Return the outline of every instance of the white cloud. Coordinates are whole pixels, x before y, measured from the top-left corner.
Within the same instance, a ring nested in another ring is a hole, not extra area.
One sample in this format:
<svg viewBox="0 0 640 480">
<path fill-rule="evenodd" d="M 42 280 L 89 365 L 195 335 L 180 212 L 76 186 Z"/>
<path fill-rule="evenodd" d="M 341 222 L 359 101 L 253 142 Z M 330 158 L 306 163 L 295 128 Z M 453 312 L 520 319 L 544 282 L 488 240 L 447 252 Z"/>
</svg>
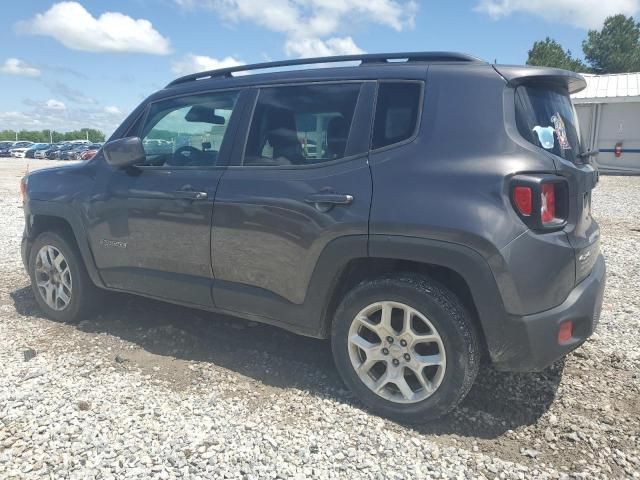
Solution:
<svg viewBox="0 0 640 480">
<path fill-rule="evenodd" d="M 66 105 L 61 101 L 53 99 L 50 99 L 45 102 L 45 108 L 47 108 L 51 110 L 64 110 L 66 109 Z"/>
<path fill-rule="evenodd" d="M 5 62 L 0 69 L 2 73 L 25 76 L 34 77 L 38 77 L 41 75 L 41 71 L 34 67 L 29 65 L 22 60 L 15 58 L 8 58 Z"/>
<path fill-rule="evenodd" d="M 617 14 L 636 15 L 640 10 L 640 0 L 480 0 L 476 6 L 476 10 L 487 14 L 493 18 L 498 19 L 518 12 L 522 12 L 537 16 L 549 21 L 568 24 L 581 28 L 595 29 L 601 27 L 606 17 Z"/>
<path fill-rule="evenodd" d="M 285 51 L 288 55 L 307 56 L 319 56 L 362 52 L 351 36 L 339 37 L 340 33 L 351 30 L 355 24 L 372 23 L 400 31 L 413 26 L 419 2 L 413 0 L 271 0 L 267 6 L 262 0 L 174 0 L 180 5 L 187 7 L 202 7 L 214 10 L 224 19 L 234 23 L 246 21 L 285 35 Z"/>
<path fill-rule="evenodd" d="M 340 55 L 346 55 L 363 53 L 363 50 L 359 48 L 351 37 L 339 38 L 335 37 L 324 41 L 318 38 L 289 39 L 285 44 L 285 50 L 288 55 L 303 57 L 318 57 Z"/>
<path fill-rule="evenodd" d="M 180 60 L 174 62 L 172 66 L 172 72 L 178 75 L 184 75 L 204 71 L 237 66 L 244 63 L 230 56 L 220 59 L 218 59 L 202 55 L 188 54 Z"/>
<path fill-rule="evenodd" d="M 145 19 L 134 19 L 119 12 L 106 12 L 95 18 L 79 3 L 70 1 L 57 3 L 44 13 L 37 14 L 33 19 L 17 23 L 17 28 L 21 33 L 49 36 L 55 39 L 68 48 L 78 50 L 94 52 L 128 52 L 145 53 L 162 55 L 170 53 L 170 41 L 153 28 L 151 22 Z"/>
<path fill-rule="evenodd" d="M 122 113 L 120 109 L 118 107 L 114 106 L 107 106 L 103 109 L 105 113 L 112 115 L 122 115 Z"/>
<path fill-rule="evenodd" d="M 24 104 L 32 107 L 36 110 L 59 111 L 66 110 L 66 106 L 64 102 L 55 99 L 51 99 L 44 101 L 36 100 L 28 98 L 23 100 Z"/>
</svg>

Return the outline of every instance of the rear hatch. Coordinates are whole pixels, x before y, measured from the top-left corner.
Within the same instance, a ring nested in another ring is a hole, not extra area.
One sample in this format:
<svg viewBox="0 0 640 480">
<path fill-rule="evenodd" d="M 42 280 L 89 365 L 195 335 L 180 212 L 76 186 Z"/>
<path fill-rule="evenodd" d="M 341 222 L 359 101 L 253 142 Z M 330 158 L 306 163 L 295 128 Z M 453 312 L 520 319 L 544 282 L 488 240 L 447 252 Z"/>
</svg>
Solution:
<svg viewBox="0 0 640 480">
<path fill-rule="evenodd" d="M 569 95 L 586 88 L 586 83 L 580 75 L 562 70 L 545 68 L 496 67 L 497 71 L 515 88 L 516 122 L 520 135 L 553 160 L 557 174 L 567 179 L 569 206 L 565 231 L 569 241 L 575 251 L 576 261 L 576 282 L 580 282 L 589 275 L 597 259 L 600 247 L 599 228 L 591 214 L 592 191 L 598 181 L 598 172 L 590 163 L 590 158 L 583 148 L 577 115 Z"/>
</svg>

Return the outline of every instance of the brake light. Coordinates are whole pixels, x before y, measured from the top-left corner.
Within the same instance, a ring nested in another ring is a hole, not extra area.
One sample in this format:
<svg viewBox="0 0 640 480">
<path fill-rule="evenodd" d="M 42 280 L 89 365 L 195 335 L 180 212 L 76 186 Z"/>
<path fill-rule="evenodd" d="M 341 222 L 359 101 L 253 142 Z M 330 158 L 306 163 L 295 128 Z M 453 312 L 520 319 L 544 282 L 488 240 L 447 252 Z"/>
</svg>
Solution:
<svg viewBox="0 0 640 480">
<path fill-rule="evenodd" d="M 513 191 L 513 197 L 514 203 L 521 214 L 526 216 L 530 216 L 532 212 L 532 190 L 530 187 L 522 186 L 516 186 Z"/>
<path fill-rule="evenodd" d="M 523 222 L 533 230 L 551 231 L 560 229 L 565 226 L 568 216 L 569 201 L 567 180 L 556 175 L 548 174 L 526 174 L 514 176 L 511 180 L 511 203 Z"/>
<path fill-rule="evenodd" d="M 551 183 L 547 183 L 542 185 L 541 192 L 541 220 L 543 225 L 552 222 L 556 217 L 556 210 L 555 206 L 556 202 L 555 191 L 555 184 Z"/>
</svg>

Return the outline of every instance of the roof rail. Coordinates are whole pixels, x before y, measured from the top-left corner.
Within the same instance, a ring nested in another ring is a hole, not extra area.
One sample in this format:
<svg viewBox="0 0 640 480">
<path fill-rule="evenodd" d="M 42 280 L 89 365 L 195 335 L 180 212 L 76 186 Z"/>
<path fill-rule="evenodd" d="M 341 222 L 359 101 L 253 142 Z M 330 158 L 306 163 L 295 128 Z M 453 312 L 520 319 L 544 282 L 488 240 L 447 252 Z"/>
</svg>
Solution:
<svg viewBox="0 0 640 480">
<path fill-rule="evenodd" d="M 361 61 L 360 65 L 393 63 L 403 60 L 407 63 L 414 62 L 484 62 L 480 59 L 470 55 L 452 52 L 404 52 L 400 53 L 378 54 L 367 54 L 321 57 L 277 61 L 243 65 L 191 74 L 178 78 L 169 83 L 167 87 L 202 79 L 223 78 L 230 78 L 236 72 L 277 68 L 282 67 L 330 63 L 350 62 Z"/>
</svg>

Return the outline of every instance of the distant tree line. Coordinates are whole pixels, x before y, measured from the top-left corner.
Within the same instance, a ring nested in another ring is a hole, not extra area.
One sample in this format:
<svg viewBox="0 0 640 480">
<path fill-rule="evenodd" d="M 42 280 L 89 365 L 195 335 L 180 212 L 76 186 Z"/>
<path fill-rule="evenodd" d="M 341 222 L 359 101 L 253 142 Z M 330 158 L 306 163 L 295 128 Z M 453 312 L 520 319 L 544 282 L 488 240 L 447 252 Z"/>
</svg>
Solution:
<svg viewBox="0 0 640 480">
<path fill-rule="evenodd" d="M 88 140 L 92 142 L 102 142 L 106 139 L 104 133 L 97 129 L 85 128 L 67 132 L 60 132 L 53 130 L 44 130 L 36 131 L 22 130 L 18 131 L 10 130 L 4 130 L 0 131 L 0 141 L 16 141 L 16 139 L 20 141 L 30 141 L 40 143 L 45 143 L 76 140 Z"/>
<path fill-rule="evenodd" d="M 528 54 L 527 65 L 555 67 L 582 73 L 595 73 L 600 74 L 636 72 L 640 71 L 640 25 L 632 18 L 621 14 L 606 18 L 602 30 L 588 30 L 587 38 L 581 43 L 585 61 L 573 56 L 571 50 L 566 50 L 556 41 L 548 37 L 542 41 L 536 41 Z"/>
</svg>

